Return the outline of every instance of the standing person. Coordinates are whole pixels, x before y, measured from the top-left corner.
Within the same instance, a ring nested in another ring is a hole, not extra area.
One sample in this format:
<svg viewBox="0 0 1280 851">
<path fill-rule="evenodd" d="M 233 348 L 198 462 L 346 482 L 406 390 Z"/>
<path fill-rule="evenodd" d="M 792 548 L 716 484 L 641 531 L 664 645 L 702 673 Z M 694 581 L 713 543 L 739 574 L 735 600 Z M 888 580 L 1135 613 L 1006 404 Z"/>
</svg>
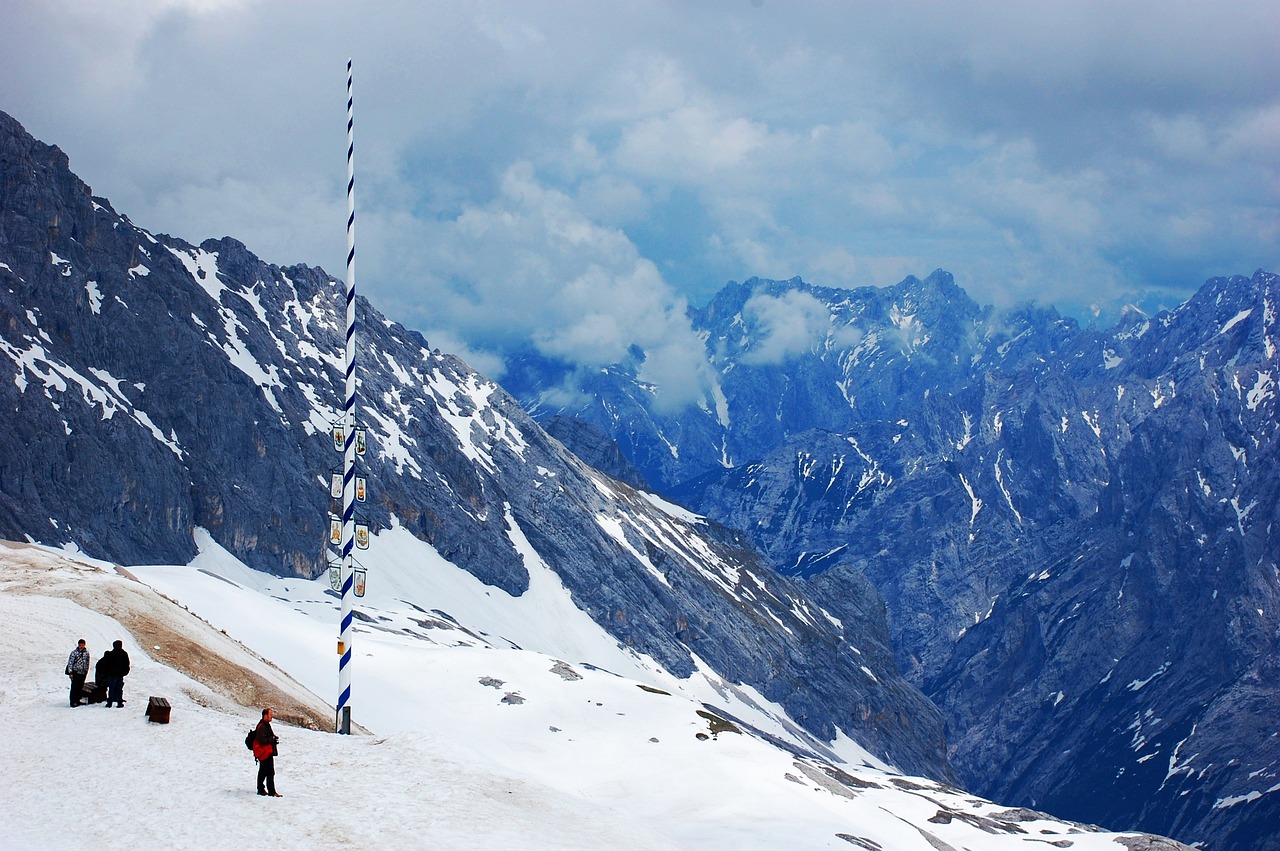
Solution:
<svg viewBox="0 0 1280 851">
<path fill-rule="evenodd" d="M 122 708 L 124 701 L 122 695 L 123 681 L 130 671 L 130 661 L 127 652 L 123 649 L 122 641 L 116 640 L 113 644 L 113 648 L 104 655 L 104 661 L 106 661 L 107 707 L 111 706 L 112 702 L 116 702 L 116 708 Z"/>
<path fill-rule="evenodd" d="M 278 740 L 271 726 L 274 711 L 269 707 L 262 710 L 262 719 L 257 726 L 253 742 L 253 753 L 258 762 L 257 787 L 257 795 L 283 797 L 275 789 L 274 774 L 274 758 L 277 753 Z"/>
<path fill-rule="evenodd" d="M 70 653 L 66 667 L 66 674 L 71 678 L 69 699 L 71 707 L 80 706 L 85 681 L 89 670 L 90 658 L 85 639 L 81 638 L 78 642 L 77 647 Z"/>
<path fill-rule="evenodd" d="M 92 693 L 89 697 L 89 702 L 92 703 L 102 695 L 105 695 L 108 682 L 108 669 L 110 664 L 109 651 L 99 659 L 94 668 L 94 681 L 95 685 Z"/>
</svg>

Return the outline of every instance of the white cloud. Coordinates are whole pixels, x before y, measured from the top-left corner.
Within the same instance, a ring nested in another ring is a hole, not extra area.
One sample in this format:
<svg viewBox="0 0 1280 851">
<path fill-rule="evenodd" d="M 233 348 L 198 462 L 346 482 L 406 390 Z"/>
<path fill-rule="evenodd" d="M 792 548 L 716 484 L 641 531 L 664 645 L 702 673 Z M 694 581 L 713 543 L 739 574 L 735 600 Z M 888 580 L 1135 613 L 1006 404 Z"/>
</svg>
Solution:
<svg viewBox="0 0 1280 851">
<path fill-rule="evenodd" d="M 472 352 L 509 350 L 527 340 L 545 354 L 590 369 L 628 359 L 631 346 L 638 346 L 647 356 L 640 368 L 641 377 L 657 381 L 665 401 L 695 401 L 707 386 L 705 357 L 701 341 L 694 335 L 686 315 L 687 302 L 666 283 L 652 262 L 644 258 L 621 230 L 600 226 L 583 215 L 569 195 L 542 185 L 528 163 L 510 167 L 501 180 L 500 194 L 485 205 L 464 208 L 455 218 L 424 226 L 432 247 L 417 272 L 429 295 L 416 307 L 404 305 L 422 324 L 450 330 L 450 337 Z M 406 227 L 423 227 L 412 220 Z"/>
<path fill-rule="evenodd" d="M 455 355 L 479 373 L 495 381 L 500 381 L 504 374 L 506 366 L 501 354 L 480 348 L 475 348 L 467 341 L 454 335 L 451 331 L 437 328 L 425 335 L 430 347 Z"/>
<path fill-rule="evenodd" d="M 737 116 L 720 116 L 695 106 L 682 106 L 667 114 L 646 119 L 626 129 L 615 156 L 621 166 L 653 176 L 700 182 L 710 179 L 718 172 L 742 167 L 753 154 L 769 143 L 769 131 L 765 125 Z"/>
<path fill-rule="evenodd" d="M 792 289 L 779 297 L 761 293 L 754 295 L 744 305 L 743 316 L 749 330 L 749 345 L 747 353 L 742 359 L 744 363 L 765 364 L 781 363 L 787 359 L 816 349 L 826 337 L 831 323 L 831 316 L 827 306 L 811 294 Z"/>
<path fill-rule="evenodd" d="M 680 62 L 662 52 L 648 53 L 631 45 L 621 51 L 615 64 L 596 87 L 588 88 L 594 96 L 593 102 L 586 104 L 581 117 L 592 127 L 622 125 L 670 113 L 689 104 L 693 96 L 686 73 Z"/>
<path fill-rule="evenodd" d="M 335 245 L 345 238 L 345 198 L 335 197 L 328 185 L 306 185 L 296 180 L 253 182 L 231 176 L 209 184 L 188 183 L 158 198 L 148 217 L 162 224 L 165 231 L 197 244 L 209 237 L 231 236 L 249 245 L 255 251 L 284 266 L 299 263 L 316 266 L 318 259 L 335 254 Z M 219 233 L 218 228 L 229 221 L 239 222 L 242 228 L 236 233 Z M 328 271 L 341 278 L 345 273 L 345 261 L 341 266 L 332 265 Z"/>
</svg>

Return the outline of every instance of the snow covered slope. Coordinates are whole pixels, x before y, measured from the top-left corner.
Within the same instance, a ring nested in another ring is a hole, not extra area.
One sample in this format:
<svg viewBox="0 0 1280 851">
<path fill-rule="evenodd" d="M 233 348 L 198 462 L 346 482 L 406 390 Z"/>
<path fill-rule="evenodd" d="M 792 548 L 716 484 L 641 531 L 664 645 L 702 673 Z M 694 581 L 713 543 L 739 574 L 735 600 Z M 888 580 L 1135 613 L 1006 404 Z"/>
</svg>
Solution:
<svg viewBox="0 0 1280 851">
<path fill-rule="evenodd" d="M 141 568 L 133 579 L 102 564 L 27 545 L 0 544 L 0 616 L 13 628 L 0 654 L 0 708 L 18 734 L 0 738 L 0 835 L 10 847 L 336 848 L 369 847 L 620 849 L 1006 849 L 1050 846 L 1077 849 L 1176 849 L 1184 846 L 1153 837 L 1106 833 L 995 805 L 929 781 L 884 772 L 845 740 L 828 759 L 802 753 L 804 741 L 771 719 L 770 707 L 709 677 L 678 680 L 618 646 L 589 619 L 557 608 L 565 595 L 550 574 L 536 579 L 529 598 L 507 598 L 435 558 L 425 545 L 406 535 L 379 544 L 396 559 L 426 561 L 428 582 L 384 583 L 380 596 L 367 598 L 357 640 L 355 714 L 372 735 L 339 736 L 279 722 L 278 801 L 253 794 L 254 764 L 240 741 L 258 712 L 232 700 L 242 679 L 261 680 L 281 714 L 307 724 L 320 694 L 336 686 L 336 608 L 322 583 L 266 577 L 241 565 L 205 537 L 191 566 Z M 118 637 L 132 656 L 125 711 L 66 707 L 65 655 L 83 636 L 95 658 Z M 149 724 L 141 715 L 148 695 L 167 696 L 174 706 L 170 725 Z M 172 655 L 181 641 L 191 642 L 187 653 Z"/>
</svg>

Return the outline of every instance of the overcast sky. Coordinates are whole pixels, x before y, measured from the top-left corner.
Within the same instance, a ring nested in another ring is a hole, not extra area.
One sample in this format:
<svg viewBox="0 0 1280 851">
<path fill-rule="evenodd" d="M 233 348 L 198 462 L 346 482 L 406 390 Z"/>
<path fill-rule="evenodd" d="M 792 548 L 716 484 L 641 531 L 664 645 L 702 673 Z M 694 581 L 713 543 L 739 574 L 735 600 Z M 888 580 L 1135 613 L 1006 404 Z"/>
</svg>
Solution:
<svg viewBox="0 0 1280 851">
<path fill-rule="evenodd" d="M 382 311 L 499 378 L 496 352 L 524 340 L 588 366 L 617 360 L 633 342 L 649 352 L 652 375 L 680 374 L 688 333 L 684 305 L 701 305 L 728 280 L 795 277 L 827 286 L 887 285 L 943 267 L 980 303 L 1049 302 L 1078 315 L 1089 305 L 1154 290 L 1179 301 L 1210 276 L 1280 270 L 1280 4 L 1272 0 L 1120 0 L 806 3 L 795 0 L 432 2 L 255 2 L 248 0 L 5 0 L 0 6 L 0 106 L 40 139 L 63 147 L 79 175 L 140 226 L 190 240 L 233 235 L 271 263 L 320 265 L 339 278 L 345 274 L 345 65 L 355 65 L 358 287 Z"/>
</svg>

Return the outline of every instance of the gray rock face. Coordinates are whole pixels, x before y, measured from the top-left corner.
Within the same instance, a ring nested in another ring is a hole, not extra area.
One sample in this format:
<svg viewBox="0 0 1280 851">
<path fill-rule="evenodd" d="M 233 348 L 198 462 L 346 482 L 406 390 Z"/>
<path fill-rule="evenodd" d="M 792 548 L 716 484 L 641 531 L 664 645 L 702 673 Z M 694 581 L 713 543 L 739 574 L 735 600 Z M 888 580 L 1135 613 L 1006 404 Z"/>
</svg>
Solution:
<svg viewBox="0 0 1280 851">
<path fill-rule="evenodd" d="M 196 245 L 136 228 L 70 172 L 63 152 L 33 140 L 11 117 L 0 113 L 0 411 L 0 535 L 55 545 L 74 543 L 93 556 L 125 563 L 187 562 L 194 554 L 193 529 L 203 527 L 224 547 L 255 568 L 280 575 L 316 576 L 325 566 L 329 470 L 339 464 L 328 430 L 337 417 L 345 320 L 340 312 L 344 287 L 317 268 L 266 265 L 231 238 Z M 396 522 L 482 581 L 518 595 L 528 588 L 529 574 L 514 541 L 522 534 L 563 581 L 578 605 L 611 634 L 680 675 L 693 671 L 693 652 L 727 681 L 752 685 L 818 738 L 829 740 L 840 730 L 903 769 L 945 780 L 950 777 L 938 710 L 896 672 L 881 603 L 869 584 L 843 595 L 836 616 L 823 611 L 800 583 L 776 574 L 745 536 L 662 503 L 591 468 L 550 437 L 501 389 L 358 299 L 359 416 L 368 429 L 370 450 L 363 461 L 374 491 L 362 511 L 376 532 Z M 625 473 L 596 434 L 592 454 Z M 580 428 L 569 441 L 584 446 Z"/>
<path fill-rule="evenodd" d="M 613 439 L 599 428 L 583 420 L 569 417 L 555 416 L 540 423 L 547 433 L 558 440 L 575 455 L 596 469 L 636 489 L 649 490 L 649 486 L 640 472 L 623 454 Z"/>
<path fill-rule="evenodd" d="M 883 595 L 902 668 L 945 710 L 954 761 L 967 785 L 989 797 L 1115 828 L 1152 830 L 1221 849 L 1280 849 L 1280 739 L 1264 706 L 1280 699 L 1276 445 L 1278 278 L 1261 270 L 1251 278 L 1213 279 L 1180 309 L 1151 318 L 1133 314 L 1111 330 L 1083 329 L 1051 310 L 979 308 L 942 272 L 887 288 L 840 290 L 760 280 L 727 286 L 693 321 L 719 374 L 727 417 L 708 405 L 671 416 L 644 411 L 622 428 L 606 414 L 642 398 L 621 370 L 601 374 L 593 402 L 570 412 L 615 433 L 644 473 L 678 501 L 745 532 L 783 571 L 802 578 L 826 609 L 839 613 L 840 599 L 870 580 Z M 831 318 L 807 348 L 781 359 L 760 357 L 768 338 L 751 306 L 763 299 L 816 301 Z M 532 407 L 539 405 L 541 385 L 510 387 Z M 527 361 L 516 379 L 536 372 Z"/>
</svg>

